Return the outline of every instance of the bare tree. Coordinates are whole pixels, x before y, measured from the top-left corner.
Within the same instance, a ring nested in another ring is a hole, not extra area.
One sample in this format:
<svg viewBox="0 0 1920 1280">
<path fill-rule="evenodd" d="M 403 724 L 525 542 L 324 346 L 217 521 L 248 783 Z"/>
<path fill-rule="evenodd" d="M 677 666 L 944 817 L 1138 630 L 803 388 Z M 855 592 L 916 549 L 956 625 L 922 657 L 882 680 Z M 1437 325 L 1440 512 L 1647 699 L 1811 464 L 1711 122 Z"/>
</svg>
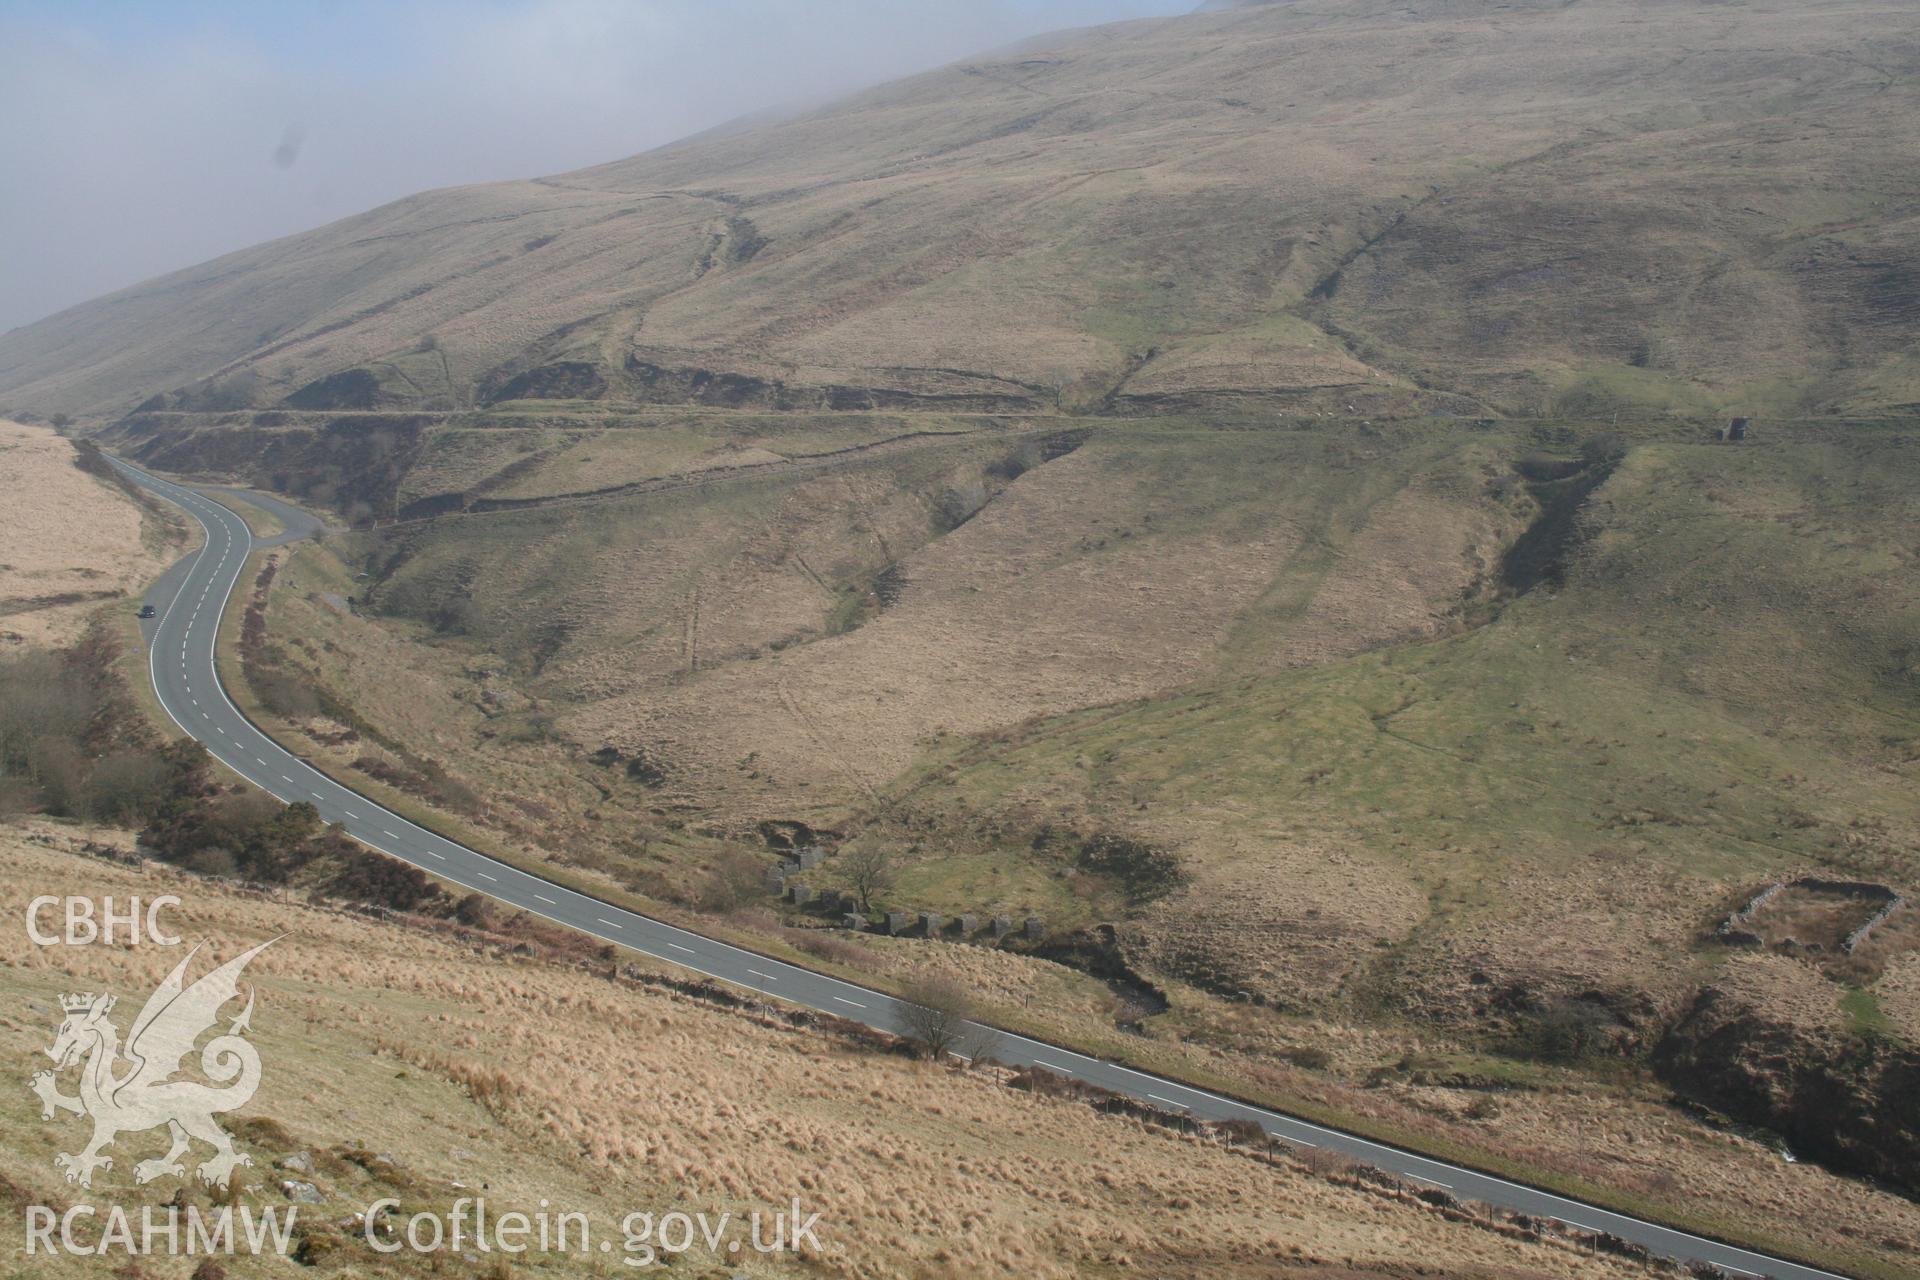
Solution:
<svg viewBox="0 0 1920 1280">
<path fill-rule="evenodd" d="M 872 912 L 874 897 L 885 892 L 892 887 L 897 860 L 893 850 L 879 843 L 864 843 L 838 857 L 838 866 L 847 877 L 850 887 L 859 899 L 862 912 Z"/>
<path fill-rule="evenodd" d="M 994 1033 L 973 1021 L 976 1011 L 972 997 L 965 988 L 952 979 L 938 976 L 916 979 L 903 990 L 902 997 L 908 1004 L 903 1014 L 904 1034 L 929 1058 L 937 1062 L 951 1054 L 975 1061 L 985 1055 L 994 1042 Z"/>
<path fill-rule="evenodd" d="M 699 905 L 708 911 L 722 914 L 736 910 L 767 895 L 765 866 L 759 859 L 742 849 L 726 849 L 721 852 L 710 865 L 698 893 Z"/>
</svg>

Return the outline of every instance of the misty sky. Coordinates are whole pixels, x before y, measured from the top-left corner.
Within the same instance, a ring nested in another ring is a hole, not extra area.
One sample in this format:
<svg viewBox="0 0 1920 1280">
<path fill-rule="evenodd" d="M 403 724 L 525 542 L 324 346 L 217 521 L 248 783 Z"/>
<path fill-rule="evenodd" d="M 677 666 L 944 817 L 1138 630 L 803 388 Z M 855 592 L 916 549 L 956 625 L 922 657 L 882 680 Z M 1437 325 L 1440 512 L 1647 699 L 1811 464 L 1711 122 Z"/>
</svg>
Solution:
<svg viewBox="0 0 1920 1280">
<path fill-rule="evenodd" d="M 6 0 L 0 22 L 0 332 L 132 283 L 276 236 L 315 226 L 427 187 L 558 172 L 631 154 L 754 110 L 812 100 L 932 66 L 1048 29 L 1190 10 L 1195 0 L 279 0 L 160 4 L 79 0 Z"/>
</svg>

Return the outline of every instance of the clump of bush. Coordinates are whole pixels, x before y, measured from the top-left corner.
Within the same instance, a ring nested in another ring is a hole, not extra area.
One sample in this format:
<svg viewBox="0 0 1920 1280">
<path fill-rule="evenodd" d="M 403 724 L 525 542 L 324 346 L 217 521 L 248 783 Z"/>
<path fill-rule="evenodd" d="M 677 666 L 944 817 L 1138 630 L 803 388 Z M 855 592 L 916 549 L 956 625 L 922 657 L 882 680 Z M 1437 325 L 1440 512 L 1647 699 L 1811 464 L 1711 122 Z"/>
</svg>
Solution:
<svg viewBox="0 0 1920 1280">
<path fill-rule="evenodd" d="M 1042 457 L 1038 443 L 1025 440 L 1003 457 L 988 464 L 985 469 L 987 475 L 993 478 L 1010 482 L 1040 464 Z"/>
<path fill-rule="evenodd" d="M 300 884 L 323 895 L 410 912 L 443 906 L 444 896 L 419 869 L 366 850 L 322 823 L 315 807 L 304 801 L 285 806 L 261 792 L 190 788 L 165 814 L 142 833 L 142 839 L 163 860 L 199 874 L 232 877 L 265 884 Z"/>
<path fill-rule="evenodd" d="M 1528 1011 L 1520 1023 L 1512 1042 L 1512 1048 L 1520 1056 L 1556 1063 L 1576 1063 L 1619 1054 L 1624 1049 L 1621 1021 L 1606 1006 L 1594 1000 L 1579 998 L 1556 998 Z"/>
<path fill-rule="evenodd" d="M 1319 1071 L 1328 1069 L 1332 1064 L 1332 1055 L 1324 1048 L 1317 1045 L 1291 1046 L 1282 1051 L 1281 1056 L 1293 1064 L 1306 1069 Z"/>
<path fill-rule="evenodd" d="M 354 768 L 371 777 L 418 796 L 437 806 L 472 815 L 479 813 L 484 807 L 478 793 L 464 782 L 452 776 L 437 761 L 409 755 L 405 763 L 397 763 L 370 753 L 363 753 L 352 762 Z"/>
<path fill-rule="evenodd" d="M 874 966 L 874 957 L 867 949 L 846 939 L 821 930 L 794 930 L 789 932 L 797 949 L 822 961 L 840 964 L 854 968 L 869 969 Z"/>
<path fill-rule="evenodd" d="M 1102 832 L 1089 837 L 1081 846 L 1077 859 L 1081 869 L 1117 882 L 1132 903 L 1138 904 L 1164 897 L 1184 887 L 1189 881 L 1181 856 L 1175 851 L 1112 832 Z"/>
<path fill-rule="evenodd" d="M 944 489 L 933 502 L 932 520 L 936 534 L 943 534 L 956 529 L 974 516 L 986 503 L 990 497 L 985 486 L 975 480 Z"/>
<path fill-rule="evenodd" d="M 177 781 L 184 759 L 163 746 L 138 713 L 113 666 L 120 647 L 98 627 L 70 648 L 51 652 L 27 652 L 0 661 L 0 812 L 41 812 L 137 827 L 159 812 Z"/>
</svg>

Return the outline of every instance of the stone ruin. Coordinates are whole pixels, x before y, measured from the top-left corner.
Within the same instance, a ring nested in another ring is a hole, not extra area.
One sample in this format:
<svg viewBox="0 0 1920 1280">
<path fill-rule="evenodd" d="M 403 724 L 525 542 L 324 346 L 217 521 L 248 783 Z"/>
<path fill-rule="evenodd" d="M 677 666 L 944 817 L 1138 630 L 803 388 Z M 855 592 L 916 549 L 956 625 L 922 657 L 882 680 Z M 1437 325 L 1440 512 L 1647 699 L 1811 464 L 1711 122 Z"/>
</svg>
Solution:
<svg viewBox="0 0 1920 1280">
<path fill-rule="evenodd" d="M 822 855 L 818 846 L 806 846 L 796 851 L 796 856 L 766 870 L 767 891 L 795 906 L 835 921 L 840 927 L 857 932 L 876 927 L 867 913 L 860 911 L 858 896 L 850 891 L 817 888 L 795 878 L 800 872 L 820 866 Z M 981 932 L 982 918 L 978 913 L 963 913 L 951 918 L 939 912 L 887 911 L 876 929 L 890 936 L 900 936 L 916 930 L 927 938 L 951 937 L 964 942 Z M 1046 935 L 1045 919 L 1031 914 L 1018 923 L 1009 915 L 997 914 L 988 923 L 995 944 L 1016 933 L 1028 941 L 1038 941 Z"/>
<path fill-rule="evenodd" d="M 1814 876 L 1802 876 L 1791 880 L 1774 882 L 1756 893 L 1718 925 L 1714 934 L 1719 940 L 1730 945 L 1757 947 L 1766 946 L 1765 939 L 1751 927 L 1756 917 L 1781 894 L 1791 889 L 1864 898 L 1882 903 L 1875 912 L 1846 935 L 1839 947 L 1843 954 L 1851 955 L 1868 940 L 1872 933 L 1908 901 L 1890 887 L 1872 882 L 1831 880 Z M 1823 948 L 1817 943 L 1809 944 L 1788 939 L 1780 945 L 1816 952 Z"/>
<path fill-rule="evenodd" d="M 1716 930 L 1716 937 L 1730 944 L 1760 946 L 1763 941 L 1759 936 L 1747 929 L 1747 925 L 1760 910 L 1787 888 L 1786 882 L 1775 882 L 1754 895 L 1744 904 L 1720 923 Z"/>
<path fill-rule="evenodd" d="M 1848 935 L 1842 945 L 1844 953 L 1851 954 L 1866 941 L 1871 932 L 1905 904 L 1906 899 L 1896 894 L 1886 901 L 1877 912 Z"/>
</svg>

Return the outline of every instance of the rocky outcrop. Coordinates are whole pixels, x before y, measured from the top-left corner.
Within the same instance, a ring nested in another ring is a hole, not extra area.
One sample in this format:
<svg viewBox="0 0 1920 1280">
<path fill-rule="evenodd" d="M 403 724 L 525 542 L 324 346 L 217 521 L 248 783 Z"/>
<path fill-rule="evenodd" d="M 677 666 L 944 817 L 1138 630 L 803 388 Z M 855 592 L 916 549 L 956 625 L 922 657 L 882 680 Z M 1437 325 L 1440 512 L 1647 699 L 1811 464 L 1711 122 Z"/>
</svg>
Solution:
<svg viewBox="0 0 1920 1280">
<path fill-rule="evenodd" d="M 582 361 L 559 361 L 527 370 L 482 387 L 482 399 L 488 403 L 530 399 L 565 400 L 600 400 L 608 395 L 608 383 L 595 364 Z"/>
<path fill-rule="evenodd" d="M 398 398 L 383 395 L 377 375 L 361 367 L 341 371 L 308 383 L 287 396 L 283 402 L 289 408 L 301 410 L 373 410 L 398 402 Z"/>
<path fill-rule="evenodd" d="M 183 419 L 167 413 L 134 414 L 116 423 L 101 439 L 142 465 L 190 477 L 212 477 L 291 495 L 320 506 L 333 506 L 356 522 L 392 516 L 400 479 L 411 465 L 433 418 L 427 415 L 345 414 L 321 421 L 265 412 L 228 414 L 209 419 Z"/>
<path fill-rule="evenodd" d="M 1653 1058 L 1659 1074 L 1682 1095 L 1735 1118 L 1779 1133 L 1796 1153 L 1845 1172 L 1877 1178 L 1910 1193 L 1920 1191 L 1920 1052 L 1896 1039 L 1863 1036 L 1829 1026 L 1810 1028 L 1730 989 L 1716 986 L 1704 989 L 1659 1045 Z"/>
</svg>

